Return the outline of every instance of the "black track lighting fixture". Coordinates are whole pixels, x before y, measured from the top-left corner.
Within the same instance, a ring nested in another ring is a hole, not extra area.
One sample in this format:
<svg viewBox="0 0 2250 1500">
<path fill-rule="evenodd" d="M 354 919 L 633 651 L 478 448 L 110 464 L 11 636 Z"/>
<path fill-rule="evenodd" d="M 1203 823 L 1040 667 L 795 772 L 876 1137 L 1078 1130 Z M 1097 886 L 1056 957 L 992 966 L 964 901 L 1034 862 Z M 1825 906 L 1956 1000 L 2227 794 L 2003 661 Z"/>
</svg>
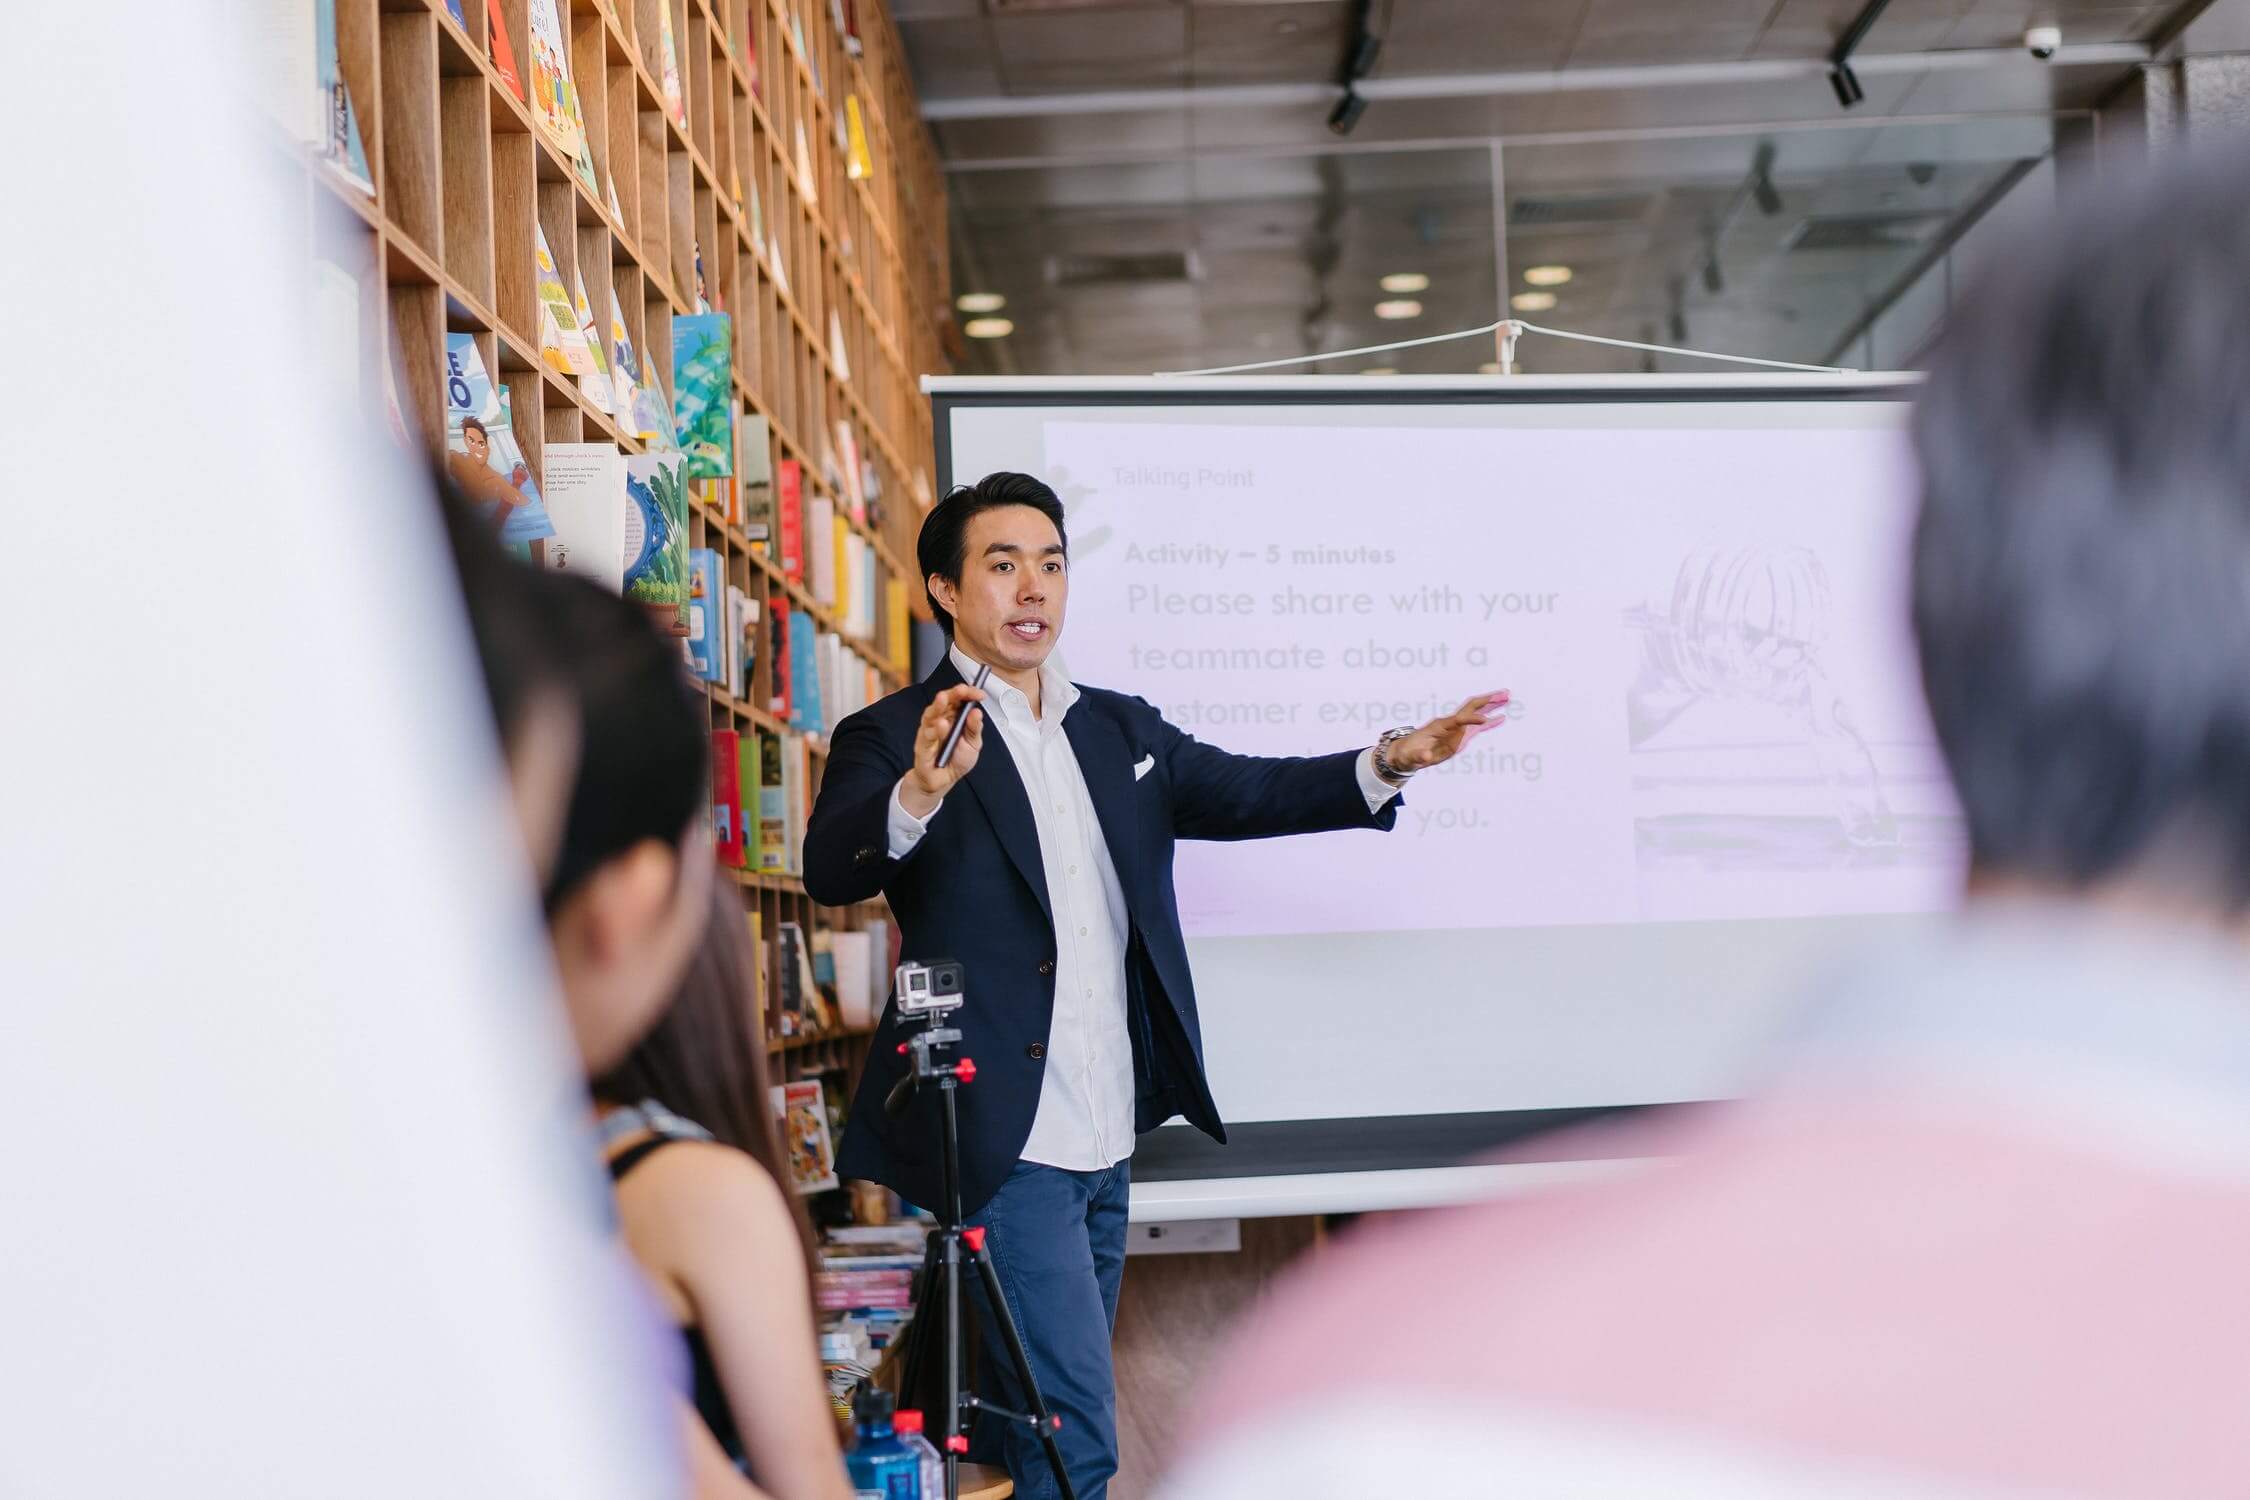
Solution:
<svg viewBox="0 0 2250 1500">
<path fill-rule="evenodd" d="M 1355 90 L 1348 88 L 1331 111 L 1327 120 L 1328 129 L 1340 136 L 1348 135 L 1356 125 L 1368 105 L 1366 98 Z"/>
<path fill-rule="evenodd" d="M 1351 28 L 1336 80 L 1344 92 L 1328 116 L 1328 129 L 1340 136 L 1349 134 L 1366 109 L 1367 101 L 1356 89 L 1355 84 L 1371 72 L 1379 59 L 1383 41 L 1382 29 L 1375 21 L 1376 0 L 1354 0 Z M 1386 20 L 1389 0 L 1384 0 Z"/>
<path fill-rule="evenodd" d="M 1869 0 L 1838 41 L 1830 56 L 1831 69 L 1828 76 L 1840 106 L 1848 110 L 1864 100 L 1865 92 L 1848 61 L 1889 4 L 1891 0 Z"/>
<path fill-rule="evenodd" d="M 1761 213 L 1768 217 L 1778 216 L 1783 210 L 1783 201 L 1771 178 L 1771 171 L 1776 159 L 1776 149 L 1771 141 L 1759 143 L 1753 160 L 1751 189 L 1753 198 Z"/>
</svg>

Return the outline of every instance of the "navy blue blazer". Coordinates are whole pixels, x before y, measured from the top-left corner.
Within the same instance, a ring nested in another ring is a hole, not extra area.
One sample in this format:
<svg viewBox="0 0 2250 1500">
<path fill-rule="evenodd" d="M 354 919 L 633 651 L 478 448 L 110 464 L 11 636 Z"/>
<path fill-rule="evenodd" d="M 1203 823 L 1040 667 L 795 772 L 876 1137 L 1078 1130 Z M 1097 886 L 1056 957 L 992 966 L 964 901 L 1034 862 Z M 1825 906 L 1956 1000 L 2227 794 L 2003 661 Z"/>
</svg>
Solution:
<svg viewBox="0 0 2250 1500">
<path fill-rule="evenodd" d="M 987 725 L 979 759 L 905 860 L 888 855 L 891 792 L 911 767 L 916 725 L 936 694 L 962 681 L 949 656 L 932 675 L 843 720 L 834 733 L 805 845 L 805 884 L 814 901 L 833 907 L 887 896 L 909 960 L 956 959 L 964 964 L 967 1002 L 954 1018 L 978 1075 L 958 1092 L 963 1208 L 973 1214 L 997 1192 L 1028 1139 L 1039 1097 L 1053 1009 L 1056 938 L 1031 806 L 1002 736 Z M 1181 1115 L 1223 1144 L 1226 1135 L 1206 1084 L 1196 1000 L 1176 906 L 1172 860 L 1177 839 L 1232 840 L 1395 825 L 1400 799 L 1370 815 L 1354 768 L 1358 750 L 1312 758 L 1240 757 L 1197 742 L 1137 697 L 1083 687 L 1063 722 L 1117 872 L 1130 925 L 1126 981 L 1139 1132 Z M 907 1065 L 897 1048 L 906 1033 L 887 1004 L 859 1084 L 837 1159 L 842 1175 L 884 1183 L 920 1206 L 941 1208 L 942 1168 L 934 1103 L 917 1099 L 897 1121 L 885 1116 L 882 1102 Z M 1137 781 L 1133 767 L 1152 756 L 1153 768 Z"/>
</svg>

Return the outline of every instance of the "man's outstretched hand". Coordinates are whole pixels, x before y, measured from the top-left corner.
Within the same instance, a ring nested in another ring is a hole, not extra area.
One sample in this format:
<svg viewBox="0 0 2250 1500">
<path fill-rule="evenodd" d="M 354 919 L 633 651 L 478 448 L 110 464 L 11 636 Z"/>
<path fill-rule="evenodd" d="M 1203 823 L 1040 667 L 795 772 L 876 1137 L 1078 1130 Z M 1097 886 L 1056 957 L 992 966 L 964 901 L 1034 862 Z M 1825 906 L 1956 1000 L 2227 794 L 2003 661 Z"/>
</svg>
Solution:
<svg viewBox="0 0 2250 1500">
<path fill-rule="evenodd" d="M 1384 751 L 1384 759 L 1399 772 L 1410 773 L 1442 764 L 1457 755 L 1473 737 L 1504 722 L 1503 714 L 1511 696 L 1507 689 L 1472 696 L 1455 712 L 1425 724 L 1410 735 L 1392 741 Z"/>
</svg>

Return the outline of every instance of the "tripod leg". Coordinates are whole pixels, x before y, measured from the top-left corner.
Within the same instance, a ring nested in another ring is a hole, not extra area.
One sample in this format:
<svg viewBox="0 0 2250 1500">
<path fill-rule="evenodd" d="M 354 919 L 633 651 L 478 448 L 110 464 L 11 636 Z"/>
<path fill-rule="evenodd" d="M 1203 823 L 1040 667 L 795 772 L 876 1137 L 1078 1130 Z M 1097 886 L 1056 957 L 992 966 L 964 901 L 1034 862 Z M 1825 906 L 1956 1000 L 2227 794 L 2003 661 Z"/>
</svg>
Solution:
<svg viewBox="0 0 2250 1500">
<path fill-rule="evenodd" d="M 1063 1500 L 1077 1500 L 1056 1436 L 1056 1423 L 1041 1395 L 997 1272 L 986 1249 L 979 1243 L 972 1243 L 967 1253 L 978 1269 L 991 1316 L 999 1328 L 1017 1378 L 1024 1393 L 1029 1414 L 1036 1419 L 1040 1439 Z"/>
</svg>

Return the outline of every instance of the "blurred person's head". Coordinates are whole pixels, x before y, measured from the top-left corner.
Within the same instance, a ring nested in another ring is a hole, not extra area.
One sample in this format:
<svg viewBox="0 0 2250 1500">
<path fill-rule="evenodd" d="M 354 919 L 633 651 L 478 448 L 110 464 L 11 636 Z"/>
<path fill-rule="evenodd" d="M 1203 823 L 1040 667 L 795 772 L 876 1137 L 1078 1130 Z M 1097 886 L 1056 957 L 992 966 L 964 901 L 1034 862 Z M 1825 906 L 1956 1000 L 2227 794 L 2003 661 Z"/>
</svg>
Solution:
<svg viewBox="0 0 2250 1500">
<path fill-rule="evenodd" d="M 1918 406 L 1914 432 L 1925 492 L 1914 548 L 1913 616 L 1930 707 L 1970 828 L 1973 889 L 2029 888 L 2230 920 L 2250 907 L 2250 419 L 2250 181 L 2229 164 L 2180 173 L 2079 209 L 1991 263 L 1960 300 Z"/>
<path fill-rule="evenodd" d="M 441 475 L 438 480 L 442 516 L 462 586 L 470 626 L 508 773 L 513 807 L 536 878 L 543 887 L 552 875 L 579 760 L 580 723 L 569 664 L 561 649 L 559 599 L 540 574 L 511 559 L 473 517 L 471 503 Z"/>
<path fill-rule="evenodd" d="M 578 765 L 544 899 L 571 1027 L 590 1077 L 613 1067 L 660 1013 L 704 934 L 715 861 L 709 840 L 709 731 L 703 705 L 690 686 L 676 648 L 657 631 L 642 608 L 588 580 L 551 572 L 540 579 L 555 595 L 559 638 L 578 711 Z"/>
<path fill-rule="evenodd" d="M 742 903 L 734 891 L 714 882 L 699 947 L 662 1016 L 624 1059 L 592 1081 L 593 1094 L 601 1102 L 626 1107 L 649 1099 L 709 1130 L 718 1141 L 747 1153 L 785 1190 L 791 1184 L 770 1101 L 764 1039 L 756 1020 L 756 960 Z M 810 1267 L 813 1240 L 801 1201 L 793 1191 L 786 1193 Z"/>
<path fill-rule="evenodd" d="M 918 536 L 918 559 L 933 612 L 946 634 L 977 660 L 1004 674 L 1036 671 L 1052 651 L 1063 625 L 1069 590 L 1064 508 L 1046 483 L 1026 474 L 997 472 L 970 486 L 957 486 L 933 507 Z"/>
</svg>

